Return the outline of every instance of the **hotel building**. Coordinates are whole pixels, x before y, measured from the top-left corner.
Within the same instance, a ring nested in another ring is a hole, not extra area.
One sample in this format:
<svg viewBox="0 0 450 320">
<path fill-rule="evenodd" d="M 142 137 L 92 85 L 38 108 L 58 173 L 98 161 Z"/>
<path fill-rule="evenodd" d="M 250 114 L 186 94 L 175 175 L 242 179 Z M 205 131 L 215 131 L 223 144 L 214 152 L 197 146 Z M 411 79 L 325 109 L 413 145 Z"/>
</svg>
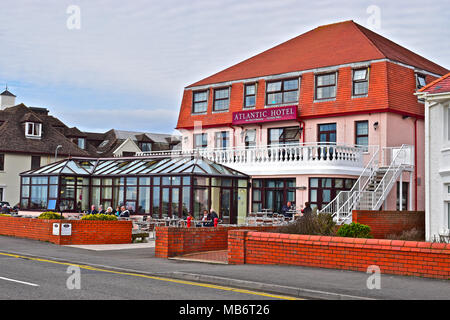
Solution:
<svg viewBox="0 0 450 320">
<path fill-rule="evenodd" d="M 376 210 L 425 210 L 424 161 L 424 104 L 413 92 L 445 74 L 448 70 L 352 21 L 321 26 L 188 86 L 184 90 L 177 126 L 182 135 L 182 153 L 195 152 L 206 158 L 251 176 L 248 213 L 269 209 L 279 212 L 284 204 L 289 200 L 300 210 L 307 201 L 320 210 L 340 215 L 343 220 L 351 218 L 351 210 L 356 208 Z M 234 200 L 228 197 L 214 206 L 216 211 L 228 211 Z"/>
</svg>

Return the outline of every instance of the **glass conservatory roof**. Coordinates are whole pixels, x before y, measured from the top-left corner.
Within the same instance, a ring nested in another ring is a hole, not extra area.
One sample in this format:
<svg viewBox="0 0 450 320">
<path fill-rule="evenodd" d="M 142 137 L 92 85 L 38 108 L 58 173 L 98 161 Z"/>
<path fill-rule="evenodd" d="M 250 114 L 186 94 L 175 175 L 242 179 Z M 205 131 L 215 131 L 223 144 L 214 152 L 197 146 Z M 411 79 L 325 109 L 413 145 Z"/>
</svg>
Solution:
<svg viewBox="0 0 450 320">
<path fill-rule="evenodd" d="M 35 169 L 24 172 L 20 175 L 26 176 L 30 175 L 34 176 L 53 175 L 99 176 L 149 175 L 189 175 L 230 176 L 235 177 L 248 178 L 248 175 L 201 157 L 195 156 L 178 156 L 176 157 L 144 157 L 122 158 L 101 158 L 97 159 L 91 158 L 70 158 Z"/>
</svg>

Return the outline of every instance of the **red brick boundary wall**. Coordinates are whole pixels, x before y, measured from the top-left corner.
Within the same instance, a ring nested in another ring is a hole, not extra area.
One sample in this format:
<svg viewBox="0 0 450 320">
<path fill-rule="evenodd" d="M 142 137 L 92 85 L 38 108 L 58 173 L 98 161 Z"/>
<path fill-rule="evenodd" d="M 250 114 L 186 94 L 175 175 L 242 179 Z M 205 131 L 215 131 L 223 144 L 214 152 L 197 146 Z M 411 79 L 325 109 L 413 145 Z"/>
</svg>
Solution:
<svg viewBox="0 0 450 320">
<path fill-rule="evenodd" d="M 132 242 L 132 221 L 103 221 L 81 220 L 48 220 L 33 218 L 5 217 L 0 216 L 0 235 L 12 236 L 50 242 L 61 245 L 94 244 L 120 244 Z M 68 223 L 72 224 L 72 235 L 68 236 L 58 235 L 53 235 L 53 223 Z"/>
<path fill-rule="evenodd" d="M 182 228 L 176 227 L 157 227 L 156 230 L 155 253 L 156 257 L 165 258 L 191 253 L 197 252 L 221 250 L 226 250 L 228 246 L 228 231 L 242 229 L 261 231 L 268 231 L 277 228 L 272 226 L 228 227 L 219 227 Z"/>
<path fill-rule="evenodd" d="M 422 232 L 425 236 L 425 211 L 376 211 L 354 210 L 352 213 L 352 218 L 353 222 L 367 225 L 371 227 L 371 232 L 374 238 L 379 239 L 386 239 L 388 235 L 395 234 L 397 235 L 405 231 L 415 228 Z"/>
<path fill-rule="evenodd" d="M 284 234 L 263 232 L 255 232 L 244 230 L 231 230 L 229 234 L 228 257 L 228 264 L 269 264 L 292 265 L 349 270 L 367 272 L 368 266 L 376 265 L 380 268 L 382 273 L 445 279 L 450 279 L 450 244 L 406 241 L 318 236 Z"/>
</svg>

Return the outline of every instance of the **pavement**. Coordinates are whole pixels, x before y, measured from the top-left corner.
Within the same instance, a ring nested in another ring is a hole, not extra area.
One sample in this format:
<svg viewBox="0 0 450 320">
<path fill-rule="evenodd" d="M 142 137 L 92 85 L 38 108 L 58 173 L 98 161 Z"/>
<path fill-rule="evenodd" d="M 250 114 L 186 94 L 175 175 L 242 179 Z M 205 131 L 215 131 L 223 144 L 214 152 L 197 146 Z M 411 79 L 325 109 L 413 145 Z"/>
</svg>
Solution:
<svg viewBox="0 0 450 320">
<path fill-rule="evenodd" d="M 293 266 L 269 265 L 231 265 L 156 258 L 154 254 L 154 247 L 150 244 L 135 244 L 131 247 L 117 247 L 106 250 L 99 250 L 78 246 L 61 246 L 50 243 L 10 237 L 0 236 L 0 252 L 48 259 L 54 261 L 75 263 L 109 270 L 178 279 L 257 290 L 310 299 L 362 299 L 413 300 L 417 299 L 426 300 L 450 300 L 450 281 L 381 274 L 380 289 L 369 289 L 367 285 L 370 274 L 360 272 Z"/>
</svg>

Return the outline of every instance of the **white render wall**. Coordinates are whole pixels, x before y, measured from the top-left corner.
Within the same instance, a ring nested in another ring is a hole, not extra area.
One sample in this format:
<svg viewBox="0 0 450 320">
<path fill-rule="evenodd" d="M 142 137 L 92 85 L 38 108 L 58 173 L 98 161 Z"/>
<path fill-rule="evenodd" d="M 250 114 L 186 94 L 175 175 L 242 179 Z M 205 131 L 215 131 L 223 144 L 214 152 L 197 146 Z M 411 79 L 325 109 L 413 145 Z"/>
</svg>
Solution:
<svg viewBox="0 0 450 320">
<path fill-rule="evenodd" d="M 24 172 L 31 169 L 31 155 L 18 154 L 10 153 L 5 153 L 5 160 L 4 171 L 0 171 L 0 188 L 3 188 L 4 190 L 3 200 L 9 202 L 11 206 L 16 205 L 20 200 L 20 173 Z M 54 162 L 54 156 L 47 156 L 41 155 L 41 166 L 44 166 L 50 163 Z M 58 160 L 64 159 L 59 157 L 58 157 Z"/>
<path fill-rule="evenodd" d="M 449 224 L 448 219 L 448 204 L 450 201 L 450 194 L 448 188 L 450 185 L 450 142 L 445 135 L 447 128 L 448 109 L 450 105 L 450 92 L 445 99 L 442 95 L 438 101 L 432 98 L 426 99 L 425 110 L 425 145 L 426 207 L 425 213 L 426 219 L 425 223 L 426 229 L 426 240 L 431 241 L 446 229 L 448 229 Z"/>
</svg>

